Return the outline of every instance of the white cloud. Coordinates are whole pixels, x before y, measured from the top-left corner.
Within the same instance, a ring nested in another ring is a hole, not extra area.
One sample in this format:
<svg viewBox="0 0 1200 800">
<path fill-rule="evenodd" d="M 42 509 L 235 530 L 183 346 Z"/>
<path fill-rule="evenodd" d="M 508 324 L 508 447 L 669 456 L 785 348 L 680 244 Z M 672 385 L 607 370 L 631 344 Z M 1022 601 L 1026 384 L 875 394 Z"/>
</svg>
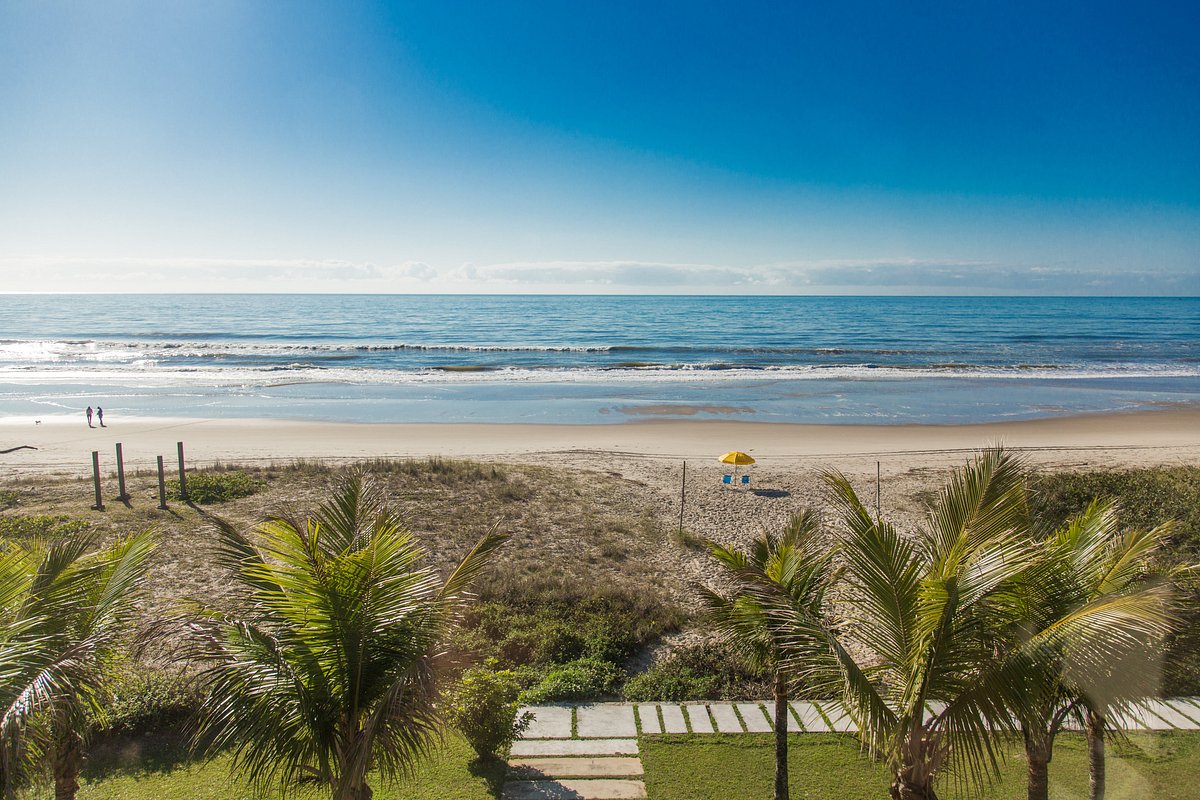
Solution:
<svg viewBox="0 0 1200 800">
<path fill-rule="evenodd" d="M 606 261 L 527 261 L 439 268 L 421 261 L 384 263 L 325 260 L 165 258 L 161 259 L 9 258 L 0 258 L 4 291 L 189 291 L 538 292 L 784 293 L 1110 294 L 1200 294 L 1200 272 L 1165 272 L 1153 270 L 1093 270 L 1072 266 L 1038 264 L 1018 266 L 984 262 L 906 259 L 795 261 L 749 266 L 628 260 Z"/>
</svg>

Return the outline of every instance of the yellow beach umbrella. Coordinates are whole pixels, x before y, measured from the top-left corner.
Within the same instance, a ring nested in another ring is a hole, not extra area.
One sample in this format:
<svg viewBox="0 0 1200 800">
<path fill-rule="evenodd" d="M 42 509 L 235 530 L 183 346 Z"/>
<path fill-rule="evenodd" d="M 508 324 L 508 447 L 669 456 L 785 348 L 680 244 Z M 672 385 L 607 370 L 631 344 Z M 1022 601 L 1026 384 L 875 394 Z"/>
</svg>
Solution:
<svg viewBox="0 0 1200 800">
<path fill-rule="evenodd" d="M 738 466 L 754 464 L 756 460 L 747 453 L 739 451 L 730 451 L 719 457 L 718 462 L 726 464 L 730 464 L 735 467 L 732 480 L 736 481 L 737 472 Z"/>
</svg>

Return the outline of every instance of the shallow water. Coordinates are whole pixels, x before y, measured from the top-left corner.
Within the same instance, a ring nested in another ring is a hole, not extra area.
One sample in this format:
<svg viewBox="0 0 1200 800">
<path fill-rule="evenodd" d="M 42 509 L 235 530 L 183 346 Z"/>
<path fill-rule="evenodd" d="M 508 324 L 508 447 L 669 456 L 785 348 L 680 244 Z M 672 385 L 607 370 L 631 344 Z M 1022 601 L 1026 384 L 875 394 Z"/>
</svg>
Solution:
<svg viewBox="0 0 1200 800">
<path fill-rule="evenodd" d="M 103 404 L 108 414 L 292 418 L 355 421 L 621 422 L 632 419 L 685 417 L 814 422 L 947 423 L 1027 418 L 1200 403 L 1200 298 L 777 298 L 494 296 L 199 295 L 0 295 L 0 414 L 45 417 Z"/>
</svg>

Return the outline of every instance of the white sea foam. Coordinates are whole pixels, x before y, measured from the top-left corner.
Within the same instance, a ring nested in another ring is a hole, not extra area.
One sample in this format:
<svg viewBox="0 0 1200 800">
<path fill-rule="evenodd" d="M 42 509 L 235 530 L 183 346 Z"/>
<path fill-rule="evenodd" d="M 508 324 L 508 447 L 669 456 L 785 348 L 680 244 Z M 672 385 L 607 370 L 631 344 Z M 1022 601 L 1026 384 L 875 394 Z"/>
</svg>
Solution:
<svg viewBox="0 0 1200 800">
<path fill-rule="evenodd" d="M 1100 367 L 1025 367 L 947 366 L 931 368 L 904 368 L 864 365 L 795 365 L 716 368 L 705 363 L 621 368 L 529 368 L 510 367 L 478 371 L 449 371 L 442 369 L 398 370 L 341 367 L 321 368 L 300 364 L 261 368 L 234 367 L 172 368 L 152 366 L 116 368 L 75 363 L 65 367 L 0 367 L 0 381 L 21 386 L 101 383 L 121 386 L 186 387 L 267 387 L 303 383 L 333 383 L 361 385 L 528 383 L 634 383 L 673 382 L 686 383 L 797 380 L 876 380 L 981 379 L 1046 380 L 1200 378 L 1200 366 L 1187 368 L 1176 365 L 1111 364 Z"/>
</svg>

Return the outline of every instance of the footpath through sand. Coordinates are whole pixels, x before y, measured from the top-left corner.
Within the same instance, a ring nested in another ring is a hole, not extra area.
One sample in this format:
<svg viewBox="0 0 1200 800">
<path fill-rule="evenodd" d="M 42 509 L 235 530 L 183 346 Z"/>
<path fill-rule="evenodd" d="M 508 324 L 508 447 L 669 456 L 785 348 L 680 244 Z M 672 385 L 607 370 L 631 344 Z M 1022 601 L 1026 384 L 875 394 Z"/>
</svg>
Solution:
<svg viewBox="0 0 1200 800">
<path fill-rule="evenodd" d="M 520 709 L 536 716 L 523 738 L 514 744 L 509 760 L 508 777 L 501 797 L 505 800 L 635 800 L 646 797 L 638 739 L 639 735 L 768 733 L 772 730 L 771 703 L 765 702 L 613 703 L 538 706 Z M 1116 717 L 1112 723 L 1121 729 L 1147 731 L 1200 730 L 1200 697 L 1144 701 L 1129 714 Z M 791 733 L 856 732 L 857 727 L 839 703 L 797 701 L 789 704 L 788 729 Z M 931 706 L 930 715 L 941 710 Z"/>
</svg>

